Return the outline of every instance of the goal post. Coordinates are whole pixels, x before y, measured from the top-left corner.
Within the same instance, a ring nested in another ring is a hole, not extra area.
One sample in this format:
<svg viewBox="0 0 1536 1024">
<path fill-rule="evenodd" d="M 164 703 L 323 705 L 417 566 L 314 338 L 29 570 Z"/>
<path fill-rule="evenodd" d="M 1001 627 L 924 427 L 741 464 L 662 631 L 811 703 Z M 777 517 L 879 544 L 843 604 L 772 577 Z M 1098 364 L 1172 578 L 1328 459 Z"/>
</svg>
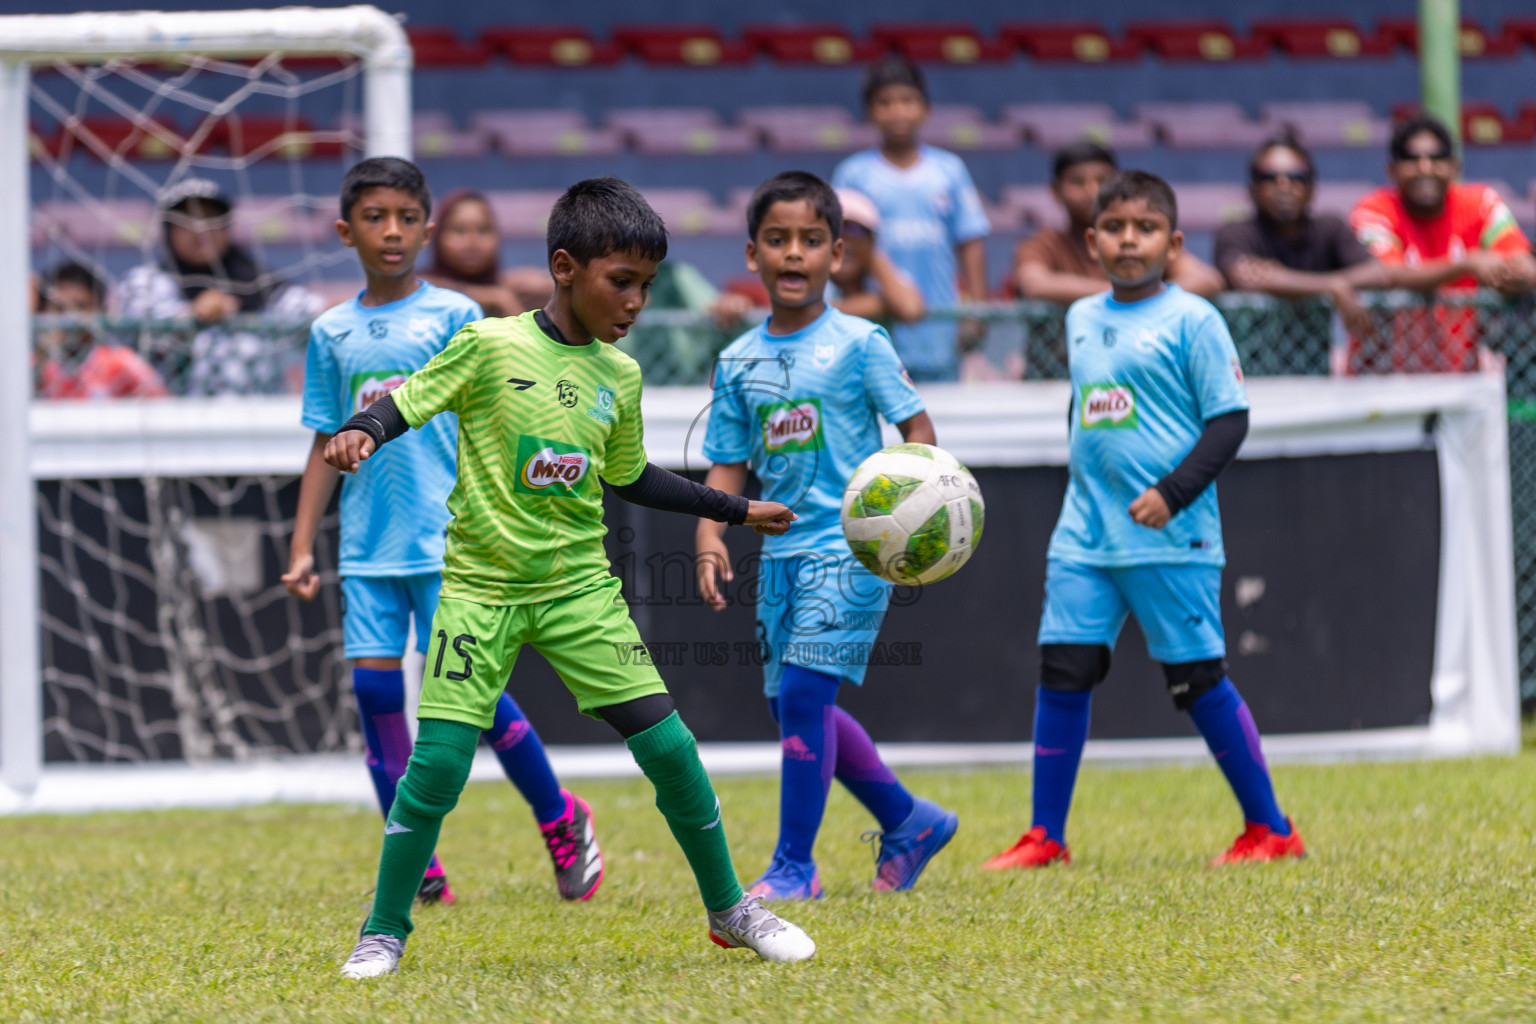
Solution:
<svg viewBox="0 0 1536 1024">
<path fill-rule="evenodd" d="M 31 364 L 30 290 L 29 87 L 31 66 L 45 62 L 92 64 L 118 59 L 161 59 L 193 54 L 237 59 L 274 53 L 351 55 L 362 64 L 365 154 L 411 156 L 411 47 L 398 21 L 376 7 L 359 5 L 329 9 L 295 7 L 223 12 L 138 12 L 0 16 L 0 360 L 13 371 L 0 374 L 0 499 L 0 743 L 0 785 L 21 796 L 32 792 L 40 780 L 42 761 L 42 703 L 39 670 L 38 546 L 30 445 L 31 374 L 14 370 Z"/>
</svg>

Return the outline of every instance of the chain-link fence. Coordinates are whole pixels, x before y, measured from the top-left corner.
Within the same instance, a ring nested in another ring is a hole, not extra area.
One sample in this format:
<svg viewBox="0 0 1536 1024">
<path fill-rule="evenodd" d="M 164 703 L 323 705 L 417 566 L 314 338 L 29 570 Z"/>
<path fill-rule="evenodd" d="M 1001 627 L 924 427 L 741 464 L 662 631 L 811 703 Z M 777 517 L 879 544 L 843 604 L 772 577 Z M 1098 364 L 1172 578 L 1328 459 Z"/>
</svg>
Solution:
<svg viewBox="0 0 1536 1024">
<path fill-rule="evenodd" d="M 1260 295 L 1227 293 L 1215 302 L 1230 327 L 1246 374 L 1315 376 L 1431 372 L 1504 372 L 1507 383 L 1520 670 L 1524 698 L 1536 700 L 1536 308 L 1531 301 L 1509 302 L 1491 293 L 1428 300 L 1414 293 L 1383 293 L 1366 297 L 1363 306 L 1342 316 L 1324 302 L 1282 300 Z M 242 316 L 213 327 L 183 322 L 53 316 L 36 318 L 34 370 L 40 397 L 296 393 L 301 388 L 307 323 Z M 972 317 L 988 324 L 985 341 L 961 360 L 963 378 L 1065 379 L 1068 343 L 1062 308 L 1045 302 L 980 304 L 932 314 L 947 319 Z M 746 324 L 723 324 L 704 312 L 650 309 L 620 346 L 641 362 L 649 385 L 705 385 L 715 357 Z"/>
</svg>

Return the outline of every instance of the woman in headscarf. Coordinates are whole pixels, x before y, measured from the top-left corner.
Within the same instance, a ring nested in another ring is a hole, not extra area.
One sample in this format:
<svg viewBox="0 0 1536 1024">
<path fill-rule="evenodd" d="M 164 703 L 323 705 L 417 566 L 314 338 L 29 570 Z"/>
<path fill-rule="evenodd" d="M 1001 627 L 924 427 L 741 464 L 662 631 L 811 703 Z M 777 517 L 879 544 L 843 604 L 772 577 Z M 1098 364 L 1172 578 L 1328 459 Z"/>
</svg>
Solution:
<svg viewBox="0 0 1536 1024">
<path fill-rule="evenodd" d="M 499 261 L 500 235 L 490 203 L 481 192 L 464 189 L 448 193 L 437 210 L 437 229 L 432 245 L 432 265 L 421 275 L 433 284 L 461 292 L 477 302 L 488 317 L 510 316 L 542 306 L 548 299 L 554 285 L 545 267 L 522 267 L 501 271 Z"/>
</svg>

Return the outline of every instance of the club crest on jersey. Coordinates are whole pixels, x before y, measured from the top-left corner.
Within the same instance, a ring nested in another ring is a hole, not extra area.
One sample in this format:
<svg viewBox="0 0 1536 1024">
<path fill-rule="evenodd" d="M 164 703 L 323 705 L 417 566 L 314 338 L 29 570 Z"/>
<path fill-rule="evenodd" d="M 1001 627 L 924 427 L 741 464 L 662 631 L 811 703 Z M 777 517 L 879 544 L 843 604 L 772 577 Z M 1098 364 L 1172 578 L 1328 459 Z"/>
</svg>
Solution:
<svg viewBox="0 0 1536 1024">
<path fill-rule="evenodd" d="M 614 410 L 616 399 L 616 391 L 608 385 L 597 385 L 594 405 L 587 410 L 587 414 L 598 421 L 611 424 L 616 420 Z"/>
<path fill-rule="evenodd" d="M 372 372 L 352 374 L 349 381 L 350 389 L 353 399 L 353 413 L 361 412 L 399 387 L 408 379 L 412 371 L 401 369 L 392 369 Z"/>
<path fill-rule="evenodd" d="M 822 427 L 822 411 L 820 399 L 810 399 L 802 401 L 767 404 L 757 409 L 766 451 L 783 453 L 819 450 L 824 447 Z"/>
<path fill-rule="evenodd" d="M 1080 395 L 1081 425 L 1083 429 L 1136 429 L 1139 425 L 1136 395 L 1134 389 L 1129 384 L 1106 383 L 1082 385 Z"/>
<path fill-rule="evenodd" d="M 379 340 L 387 336 L 389 331 L 389 321 L 382 319 L 373 319 L 368 322 L 367 327 L 369 335 L 372 339 Z"/>
<path fill-rule="evenodd" d="M 518 448 L 519 473 L 513 489 L 519 493 L 555 496 L 572 496 L 591 467 L 592 459 L 588 451 L 580 447 L 546 439 L 524 435 L 519 437 Z"/>
<path fill-rule="evenodd" d="M 815 344 L 813 355 L 813 363 L 817 368 L 826 369 L 831 367 L 836 357 L 836 346 L 832 344 Z"/>
</svg>

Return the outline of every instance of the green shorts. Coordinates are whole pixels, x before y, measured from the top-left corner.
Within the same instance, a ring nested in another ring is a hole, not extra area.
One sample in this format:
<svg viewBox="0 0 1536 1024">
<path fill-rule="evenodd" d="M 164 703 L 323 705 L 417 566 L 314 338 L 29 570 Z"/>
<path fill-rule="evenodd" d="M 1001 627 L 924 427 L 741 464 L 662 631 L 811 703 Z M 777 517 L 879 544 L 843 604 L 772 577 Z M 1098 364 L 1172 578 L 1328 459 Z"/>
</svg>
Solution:
<svg viewBox="0 0 1536 1024">
<path fill-rule="evenodd" d="M 528 642 L 550 662 L 574 697 L 581 712 L 596 717 L 596 709 L 667 691 L 622 599 L 620 580 L 610 576 L 591 589 L 550 601 L 510 606 L 492 606 L 446 597 L 440 599 L 434 617 L 417 717 L 462 722 L 483 730 L 492 727 L 496 702 L 503 692 L 522 645 Z"/>
</svg>

